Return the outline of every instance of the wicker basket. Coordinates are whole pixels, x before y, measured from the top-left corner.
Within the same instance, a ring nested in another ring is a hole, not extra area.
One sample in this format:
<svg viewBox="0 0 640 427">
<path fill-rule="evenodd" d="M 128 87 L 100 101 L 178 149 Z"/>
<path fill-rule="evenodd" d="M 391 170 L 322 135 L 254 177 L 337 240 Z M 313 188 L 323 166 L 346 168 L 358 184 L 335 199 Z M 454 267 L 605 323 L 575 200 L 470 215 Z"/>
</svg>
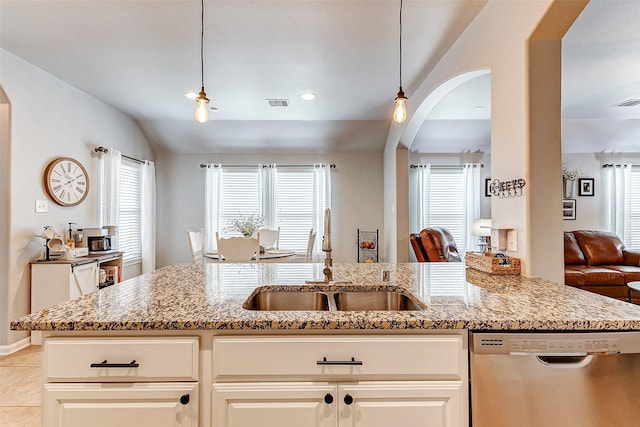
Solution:
<svg viewBox="0 0 640 427">
<path fill-rule="evenodd" d="M 511 263 L 510 265 L 499 264 L 502 258 L 486 256 L 480 253 L 472 252 L 466 252 L 465 262 L 467 266 L 490 274 L 501 275 L 520 275 L 521 263 L 519 258 L 510 257 Z"/>
</svg>

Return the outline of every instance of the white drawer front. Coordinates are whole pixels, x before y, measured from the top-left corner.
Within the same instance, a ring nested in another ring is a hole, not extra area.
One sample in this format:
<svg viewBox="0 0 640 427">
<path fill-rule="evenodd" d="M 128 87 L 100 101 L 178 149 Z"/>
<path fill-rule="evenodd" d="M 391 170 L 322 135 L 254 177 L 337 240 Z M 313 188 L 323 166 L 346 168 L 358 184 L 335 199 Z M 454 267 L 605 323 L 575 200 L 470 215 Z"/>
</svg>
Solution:
<svg viewBox="0 0 640 427">
<path fill-rule="evenodd" d="M 270 379 L 287 377 L 299 379 L 363 378 L 372 379 L 435 379 L 456 380 L 461 379 L 466 371 L 462 336 L 408 337 L 272 337 L 226 337 L 214 338 L 214 375 L 216 381 L 232 380 L 236 378 Z"/>
<path fill-rule="evenodd" d="M 165 381 L 198 381 L 198 339 L 194 337 L 186 338 L 85 338 L 76 339 L 68 338 L 52 338 L 46 340 L 44 346 L 45 360 L 44 373 L 45 381 L 53 382 L 76 381 L 124 382 Z"/>
</svg>

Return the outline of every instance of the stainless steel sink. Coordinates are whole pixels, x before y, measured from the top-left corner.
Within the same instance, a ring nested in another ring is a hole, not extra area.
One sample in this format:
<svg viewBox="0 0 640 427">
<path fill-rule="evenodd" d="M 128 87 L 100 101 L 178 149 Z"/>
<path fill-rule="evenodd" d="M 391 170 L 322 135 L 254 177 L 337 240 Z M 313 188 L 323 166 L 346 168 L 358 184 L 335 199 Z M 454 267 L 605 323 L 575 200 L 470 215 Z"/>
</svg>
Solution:
<svg viewBox="0 0 640 427">
<path fill-rule="evenodd" d="M 418 310 L 422 309 L 412 299 L 403 292 L 393 291 L 375 290 L 377 291 L 354 291 L 336 292 L 334 296 L 337 310 L 342 311 L 395 311 Z"/>
<path fill-rule="evenodd" d="M 369 291 L 353 290 L 314 291 L 302 289 L 289 290 L 285 289 L 264 289 L 258 288 L 243 304 L 243 309 L 265 311 L 281 311 L 285 310 L 300 311 L 399 311 L 421 310 L 425 308 L 411 296 L 401 290 L 382 290 L 378 289 Z"/>
<path fill-rule="evenodd" d="M 324 311 L 329 310 L 329 304 L 328 295 L 322 292 L 306 291 L 262 291 L 252 296 L 243 304 L 243 308 L 251 310 L 271 311 L 294 310 L 317 310 Z"/>
</svg>

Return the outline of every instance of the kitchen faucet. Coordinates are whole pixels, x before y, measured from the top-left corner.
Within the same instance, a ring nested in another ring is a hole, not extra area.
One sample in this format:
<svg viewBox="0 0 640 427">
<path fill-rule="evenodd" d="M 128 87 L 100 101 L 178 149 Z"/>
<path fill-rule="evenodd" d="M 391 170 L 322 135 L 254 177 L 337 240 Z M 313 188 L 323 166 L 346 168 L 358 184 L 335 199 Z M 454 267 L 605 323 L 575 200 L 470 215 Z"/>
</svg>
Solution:
<svg viewBox="0 0 640 427">
<path fill-rule="evenodd" d="M 324 225 L 324 233 L 322 241 L 322 250 L 325 254 L 325 258 L 323 271 L 324 277 L 324 281 L 316 280 L 308 280 L 304 283 L 311 284 L 344 284 L 353 283 L 350 281 L 343 281 L 333 282 L 332 259 L 331 253 L 332 251 L 330 228 L 330 208 L 325 208 Z"/>
</svg>

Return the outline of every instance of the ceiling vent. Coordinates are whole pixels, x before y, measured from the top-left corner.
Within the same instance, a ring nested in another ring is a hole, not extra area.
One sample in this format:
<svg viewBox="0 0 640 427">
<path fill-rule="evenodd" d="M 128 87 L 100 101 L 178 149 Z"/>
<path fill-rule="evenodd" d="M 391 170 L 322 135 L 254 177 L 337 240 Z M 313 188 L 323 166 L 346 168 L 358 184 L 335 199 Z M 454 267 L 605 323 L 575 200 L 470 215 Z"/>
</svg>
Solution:
<svg viewBox="0 0 640 427">
<path fill-rule="evenodd" d="M 289 100 L 287 99 L 266 99 L 268 103 L 271 107 L 288 107 L 289 105 Z"/>
<path fill-rule="evenodd" d="M 640 105 L 640 99 L 628 99 L 628 100 L 621 102 L 615 105 L 617 107 L 631 107 L 635 106 Z"/>
</svg>

